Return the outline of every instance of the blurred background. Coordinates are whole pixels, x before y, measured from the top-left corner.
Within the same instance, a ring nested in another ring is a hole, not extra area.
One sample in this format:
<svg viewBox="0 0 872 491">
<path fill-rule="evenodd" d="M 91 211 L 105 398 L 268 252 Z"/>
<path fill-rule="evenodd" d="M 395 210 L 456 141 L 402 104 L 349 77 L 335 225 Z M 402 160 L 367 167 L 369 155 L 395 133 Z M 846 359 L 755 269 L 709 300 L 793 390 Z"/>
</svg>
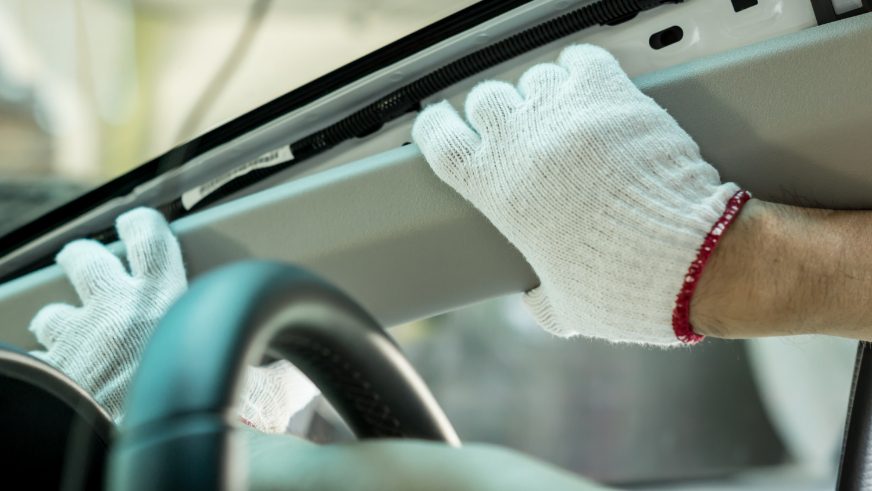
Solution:
<svg viewBox="0 0 872 491">
<path fill-rule="evenodd" d="M 537 328 L 518 297 L 494 300 L 393 330 L 465 440 L 504 444 L 605 482 L 641 489 L 832 489 L 855 342 L 807 337 L 749 343 L 708 340 L 693 349 L 665 350 L 592 341 L 556 339 Z M 94 186 L 114 177 L 184 141 L 473 2 L 466 0 L 415 1 L 409 0 L 68 0 L 0 0 L 0 234 Z M 297 430 L 322 442 L 348 438 L 323 402 L 316 415 Z"/>
<path fill-rule="evenodd" d="M 0 0 L 0 214 L 0 234 L 87 189 L 121 174 L 172 147 L 474 2 L 467 0 L 414 1 L 404 0 L 123 0 Z"/>
</svg>

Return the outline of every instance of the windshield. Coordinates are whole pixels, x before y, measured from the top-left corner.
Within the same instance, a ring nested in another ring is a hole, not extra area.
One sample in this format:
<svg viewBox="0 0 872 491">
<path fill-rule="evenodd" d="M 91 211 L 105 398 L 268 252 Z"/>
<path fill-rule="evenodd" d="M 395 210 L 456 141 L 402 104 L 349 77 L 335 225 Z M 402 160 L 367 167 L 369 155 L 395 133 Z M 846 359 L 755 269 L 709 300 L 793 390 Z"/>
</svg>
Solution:
<svg viewBox="0 0 872 491">
<path fill-rule="evenodd" d="M 469 0 L 418 2 L 407 0 L 327 0 L 318 2 L 260 0 L 209 2 L 202 0 L 141 0 L 109 2 L 0 2 L 0 236 L 46 212 L 221 123 L 261 105 L 355 59 L 476 2 Z"/>
</svg>

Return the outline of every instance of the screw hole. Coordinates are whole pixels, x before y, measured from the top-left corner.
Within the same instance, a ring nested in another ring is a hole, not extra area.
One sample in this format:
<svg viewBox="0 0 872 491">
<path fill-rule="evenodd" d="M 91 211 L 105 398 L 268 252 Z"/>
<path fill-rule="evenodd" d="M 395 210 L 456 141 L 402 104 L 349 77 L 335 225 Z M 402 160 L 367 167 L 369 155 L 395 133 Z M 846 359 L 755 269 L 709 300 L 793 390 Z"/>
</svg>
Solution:
<svg viewBox="0 0 872 491">
<path fill-rule="evenodd" d="M 658 50 L 676 43 L 683 39 L 683 30 L 678 26 L 673 26 L 650 35 L 649 44 L 652 49 Z"/>
</svg>

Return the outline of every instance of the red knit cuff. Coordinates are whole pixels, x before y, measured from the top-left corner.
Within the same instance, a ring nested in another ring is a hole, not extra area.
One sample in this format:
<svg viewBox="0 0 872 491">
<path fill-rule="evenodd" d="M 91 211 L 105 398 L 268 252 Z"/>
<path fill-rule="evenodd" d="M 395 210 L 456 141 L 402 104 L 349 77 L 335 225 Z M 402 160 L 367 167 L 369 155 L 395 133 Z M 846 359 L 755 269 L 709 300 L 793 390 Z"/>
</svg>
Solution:
<svg viewBox="0 0 872 491">
<path fill-rule="evenodd" d="M 695 344 L 702 340 L 703 336 L 695 332 L 690 320 L 690 304 L 698 282 L 707 263 L 719 241 L 738 215 L 744 205 L 752 197 L 748 191 L 740 190 L 728 201 L 724 212 L 711 228 L 698 251 L 696 258 L 691 264 L 681 289 L 677 296 L 672 318 L 673 329 L 677 338 L 684 343 Z"/>
</svg>

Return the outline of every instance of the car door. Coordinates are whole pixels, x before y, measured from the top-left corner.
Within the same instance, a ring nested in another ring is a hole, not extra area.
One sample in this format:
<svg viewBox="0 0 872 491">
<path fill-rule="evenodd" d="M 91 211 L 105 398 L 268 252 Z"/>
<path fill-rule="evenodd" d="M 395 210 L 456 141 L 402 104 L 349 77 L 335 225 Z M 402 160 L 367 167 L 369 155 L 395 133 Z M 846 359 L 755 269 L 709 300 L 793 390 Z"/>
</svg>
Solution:
<svg viewBox="0 0 872 491">
<path fill-rule="evenodd" d="M 533 1 L 479 2 L 165 152 L 158 157 L 21 225 L 0 238 L 0 307 L 4 314 L 0 340 L 32 348 L 25 326 L 42 304 L 58 301 L 75 302 L 74 294 L 51 258 L 63 243 L 84 235 L 112 244 L 111 224 L 117 213 L 138 205 L 156 206 L 174 221 L 192 278 L 221 265 L 251 257 L 298 263 L 342 286 L 383 324 L 393 327 L 440 397 L 464 436 L 514 446 L 615 485 L 638 486 L 653 482 L 676 487 L 694 478 L 728 482 L 750 471 L 774 470 L 766 476 L 811 486 L 830 486 L 850 373 L 843 354 L 850 346 L 799 341 L 799 352 L 821 350 L 838 384 L 826 377 L 801 400 L 785 378 L 764 378 L 783 345 L 711 343 L 694 352 L 657 352 L 590 342 L 559 345 L 530 329 L 532 323 L 503 299 L 442 317 L 433 316 L 531 289 L 538 281 L 521 255 L 470 205 L 434 176 L 409 137 L 409 128 L 420 106 L 446 98 L 458 106 L 477 81 L 492 78 L 514 80 L 532 64 L 553 59 L 564 45 L 588 41 L 610 49 L 642 90 L 662 104 L 699 143 L 706 158 L 729 180 L 740 182 L 758 197 L 786 203 L 839 208 L 869 208 L 872 176 L 865 170 L 871 144 L 865 133 L 872 118 L 869 83 L 872 66 L 864 61 L 872 35 L 872 21 L 860 2 L 694 0 L 685 2 L 612 2 L 622 6 L 609 12 L 601 2 Z M 485 373 L 501 366 L 505 371 L 462 384 L 460 373 Z M 546 373 L 582 373 L 549 388 Z M 794 410 L 817 400 L 832 401 L 804 416 Z M 798 356 L 791 366 L 809 367 L 809 356 Z M 803 471 L 798 479 L 786 469 L 798 462 Z M 654 7 L 637 13 L 636 3 Z M 557 408 L 544 402 L 563 399 Z"/>
</svg>

